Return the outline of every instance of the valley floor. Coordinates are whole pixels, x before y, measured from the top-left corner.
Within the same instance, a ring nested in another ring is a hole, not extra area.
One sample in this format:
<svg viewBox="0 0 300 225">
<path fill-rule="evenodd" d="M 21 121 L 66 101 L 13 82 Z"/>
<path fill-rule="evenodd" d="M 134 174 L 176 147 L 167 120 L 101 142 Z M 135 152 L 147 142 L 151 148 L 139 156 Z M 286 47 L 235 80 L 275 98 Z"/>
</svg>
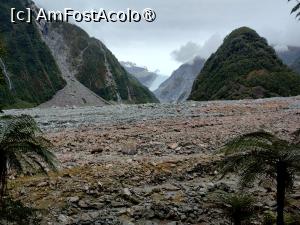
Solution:
<svg viewBox="0 0 300 225">
<path fill-rule="evenodd" d="M 203 102 L 190 102 L 179 104 L 124 105 L 80 108 L 59 108 L 20 110 L 13 110 L 5 112 L 11 114 L 29 113 L 38 121 L 46 136 L 56 147 L 55 152 L 61 163 L 61 171 L 48 177 L 26 177 L 18 178 L 10 183 L 11 192 L 16 199 L 40 209 L 46 209 L 43 224 L 144 224 L 148 225 L 165 224 L 171 225 L 180 224 L 209 224 L 218 225 L 229 224 L 220 208 L 215 204 L 214 193 L 220 190 L 231 192 L 236 190 L 236 177 L 227 177 L 222 180 L 215 179 L 218 173 L 214 166 L 220 157 L 216 152 L 227 140 L 241 134 L 262 129 L 273 132 L 281 137 L 289 139 L 294 131 L 300 128 L 300 96 L 296 97 L 255 100 Z M 274 210 L 275 202 L 275 189 L 267 184 L 246 190 L 258 199 L 257 205 L 263 211 Z M 295 191 L 290 195 L 290 210 L 300 210 L 300 180 L 297 178 Z M 260 224 L 259 219 L 253 223 Z"/>
</svg>

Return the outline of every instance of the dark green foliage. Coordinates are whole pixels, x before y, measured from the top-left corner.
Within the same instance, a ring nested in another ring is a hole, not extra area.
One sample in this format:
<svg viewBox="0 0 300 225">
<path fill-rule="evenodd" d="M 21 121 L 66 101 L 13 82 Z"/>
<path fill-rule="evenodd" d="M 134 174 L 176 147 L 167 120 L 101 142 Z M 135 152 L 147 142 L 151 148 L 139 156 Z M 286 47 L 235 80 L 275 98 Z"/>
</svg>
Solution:
<svg viewBox="0 0 300 225">
<path fill-rule="evenodd" d="M 291 12 L 291 14 L 295 14 L 297 19 L 299 19 L 300 21 L 300 2 L 298 1 L 296 1 L 296 4 L 293 8 Z M 292 0 L 288 0 L 289 2 Z"/>
<path fill-rule="evenodd" d="M 119 93 L 121 99 L 128 103 L 136 103 L 159 102 L 156 98 L 147 88 L 143 86 L 132 76 L 126 72 L 124 68 L 120 64 L 114 55 L 107 49 L 105 45 L 95 38 L 90 38 L 88 34 L 80 28 L 74 25 L 66 23 L 52 23 L 49 30 L 54 30 L 62 35 L 71 52 L 70 62 L 74 68 L 78 72 L 76 76 L 79 81 L 95 93 L 108 101 L 117 101 L 118 97 L 117 93 Z M 109 66 L 111 73 L 111 78 L 107 73 L 106 62 Z"/>
<path fill-rule="evenodd" d="M 30 174 L 37 172 L 47 173 L 48 169 L 56 170 L 56 159 L 53 153 L 51 153 L 48 149 L 52 147 L 51 143 L 41 136 L 41 132 L 33 118 L 26 115 L 19 116 L 4 116 L 0 117 L 0 196 L 1 200 L 5 193 L 6 183 L 7 182 L 8 170 L 11 169 L 16 172 Z"/>
<path fill-rule="evenodd" d="M 20 0 L 2 0 L 0 3 L 0 37 L 6 53 L 2 58 L 10 74 L 13 85 L 13 90 L 8 90 L 7 86 L 3 77 L 2 70 L 0 77 L 0 102 L 8 106 L 15 103 L 21 102 L 25 102 L 36 105 L 48 100 L 59 90 L 64 87 L 65 81 L 62 79 L 61 74 L 49 49 L 41 39 L 38 29 L 35 24 L 21 23 L 13 24 L 10 20 L 10 10 L 13 6 L 18 10 L 24 10 L 24 1 Z"/>
<path fill-rule="evenodd" d="M 223 208 L 226 215 L 235 225 L 248 224 L 249 224 L 250 219 L 254 217 L 256 211 L 254 206 L 255 200 L 249 195 L 239 193 L 231 194 L 225 193 L 227 194 L 223 194 L 219 195 L 220 202 L 222 207 Z"/>
<path fill-rule="evenodd" d="M 300 215 L 297 213 L 293 214 L 289 213 L 285 213 L 285 225 L 300 225 Z M 266 212 L 264 216 L 263 225 L 276 225 L 276 214 L 272 212 Z"/>
<path fill-rule="evenodd" d="M 194 100 L 207 100 L 230 99 L 261 98 L 279 96 L 294 96 L 300 94 L 300 77 L 289 69 L 276 55 L 274 49 L 270 47 L 265 39 L 260 37 L 255 31 L 245 26 L 234 31 L 224 39 L 223 43 L 216 53 L 209 58 L 194 83 L 192 91 L 189 99 Z"/>
<path fill-rule="evenodd" d="M 300 145 L 296 141 L 291 143 L 285 140 L 280 139 L 272 134 L 262 131 L 257 132 L 246 134 L 236 138 L 226 144 L 222 150 L 225 154 L 225 157 L 221 164 L 222 172 L 224 176 L 228 173 L 233 172 L 238 173 L 241 177 L 240 182 L 242 186 L 246 186 L 252 183 L 257 179 L 269 179 L 276 180 L 277 190 L 277 225 L 284 225 L 284 216 L 283 216 L 285 200 L 285 192 L 293 187 L 294 175 L 297 171 L 300 171 L 300 166 L 299 162 L 300 158 Z"/>
<path fill-rule="evenodd" d="M 0 208 L 0 220 L 9 222 L 20 225 L 35 225 L 40 224 L 36 214 L 37 212 L 36 210 L 25 206 L 19 201 L 13 201 L 12 199 L 8 198 L 6 200 L 5 198 L 5 203 L 4 207 Z"/>
</svg>

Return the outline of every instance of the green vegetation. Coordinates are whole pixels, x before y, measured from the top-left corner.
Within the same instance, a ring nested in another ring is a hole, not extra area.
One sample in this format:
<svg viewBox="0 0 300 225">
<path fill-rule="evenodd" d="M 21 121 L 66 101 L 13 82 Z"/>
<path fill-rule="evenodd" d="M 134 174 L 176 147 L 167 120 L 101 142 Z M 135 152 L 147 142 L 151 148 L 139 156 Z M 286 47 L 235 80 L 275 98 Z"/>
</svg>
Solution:
<svg viewBox="0 0 300 225">
<path fill-rule="evenodd" d="M 297 212 L 296 214 L 285 213 L 285 220 L 284 218 L 285 225 L 300 225 L 300 216 Z M 267 212 L 264 216 L 264 218 L 263 225 L 275 225 L 276 223 L 276 214 L 272 212 Z"/>
<path fill-rule="evenodd" d="M 237 193 L 235 194 L 225 194 L 219 195 L 220 202 L 222 207 L 223 208 L 226 215 L 230 218 L 234 225 L 250 224 L 249 223 L 250 219 L 253 218 L 253 217 L 255 213 L 255 209 L 254 205 L 255 201 L 250 195 L 240 194 L 242 193 Z"/>
<path fill-rule="evenodd" d="M 56 170 L 56 157 L 48 149 L 52 147 L 51 143 L 40 135 L 41 132 L 33 118 L 26 115 L 19 116 L 4 116 L 0 117 L 0 207 L 2 204 L 3 197 L 5 194 L 6 186 L 8 175 L 8 171 L 11 170 L 19 173 L 32 174 L 38 171 L 38 172 L 47 173 L 48 169 Z"/>
<path fill-rule="evenodd" d="M 8 107 L 15 103 L 18 106 L 28 105 L 28 104 L 33 106 L 48 100 L 59 90 L 64 87 L 65 83 L 61 76 L 61 73 L 50 51 L 41 38 L 38 29 L 34 23 L 30 24 L 26 23 L 18 23 L 14 24 L 10 22 L 10 8 L 14 7 L 18 10 L 24 9 L 24 1 L 20 0 L 5 0 L 0 2 L 0 38 L 2 45 L 1 57 L 6 66 L 13 84 L 13 89 L 9 91 L 1 70 L 0 77 L 0 101 L 4 106 Z M 3 54 L 3 50 L 5 50 L 5 54 Z"/>
<path fill-rule="evenodd" d="M 300 21 L 300 3 L 298 0 L 297 3 L 294 7 L 291 12 L 291 14 L 295 13 L 296 15 L 296 19 L 297 17 Z M 288 0 L 289 2 L 292 0 Z"/>
<path fill-rule="evenodd" d="M 285 196 L 287 189 L 293 187 L 294 175 L 298 171 L 300 171 L 300 166 L 299 162 L 300 158 L 300 147 L 299 143 L 289 143 L 288 141 L 280 139 L 269 133 L 263 131 L 243 135 L 238 137 L 226 144 L 222 150 L 225 154 L 225 157 L 221 164 L 222 168 L 222 173 L 225 177 L 226 173 L 235 172 L 241 176 L 241 183 L 242 187 L 246 186 L 252 183 L 257 179 L 266 179 L 268 178 L 276 180 L 277 186 L 277 225 L 284 225 L 284 216 Z"/>
<path fill-rule="evenodd" d="M 1 222 L 2 222 L 6 221 L 7 223 L 4 224 L 9 224 L 8 222 L 15 224 L 20 225 L 36 225 L 40 224 L 40 219 L 38 219 L 36 214 L 37 210 L 25 206 L 19 201 L 13 201 L 12 199 L 8 198 L 5 200 L 5 204 L 4 207 L 0 208 L 0 214 Z"/>
<path fill-rule="evenodd" d="M 282 62 L 276 55 L 274 49 L 270 47 L 265 39 L 261 37 L 253 30 L 245 26 L 234 31 L 226 37 L 221 47 L 208 59 L 201 72 L 198 76 L 193 85 L 192 92 L 189 99 L 194 100 L 208 100 L 231 99 L 260 98 L 280 96 L 295 96 L 300 94 L 300 77 L 286 66 Z"/>
<path fill-rule="evenodd" d="M 90 37 L 87 33 L 77 26 L 67 23 L 60 23 L 52 23 L 49 29 L 56 31 L 63 36 L 66 44 L 70 50 L 70 62 L 74 70 L 78 71 L 76 76 L 79 81 L 95 93 L 108 101 L 117 101 L 120 96 L 123 101 L 129 103 L 137 103 L 158 102 L 155 96 L 145 87 L 136 80 L 132 75 L 128 74 L 118 61 L 114 55 L 107 49 L 105 45 L 98 40 Z M 107 64 L 111 72 L 111 77 L 107 72 Z"/>
</svg>

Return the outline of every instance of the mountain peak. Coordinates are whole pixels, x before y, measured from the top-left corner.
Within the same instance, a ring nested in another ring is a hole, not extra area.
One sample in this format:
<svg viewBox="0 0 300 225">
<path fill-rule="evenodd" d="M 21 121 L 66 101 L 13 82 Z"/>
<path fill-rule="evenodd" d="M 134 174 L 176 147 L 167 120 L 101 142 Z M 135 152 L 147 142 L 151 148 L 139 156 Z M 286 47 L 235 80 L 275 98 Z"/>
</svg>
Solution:
<svg viewBox="0 0 300 225">
<path fill-rule="evenodd" d="M 203 69 L 194 82 L 192 92 L 189 98 L 193 100 L 207 100 L 230 99 L 259 98 L 282 96 L 290 96 L 300 94 L 300 77 L 289 69 L 277 56 L 275 50 L 269 46 L 266 40 L 258 35 L 257 32 L 247 27 L 243 27 L 233 31 L 225 38 L 223 43 L 216 53 L 211 56 L 207 61 Z"/>
</svg>

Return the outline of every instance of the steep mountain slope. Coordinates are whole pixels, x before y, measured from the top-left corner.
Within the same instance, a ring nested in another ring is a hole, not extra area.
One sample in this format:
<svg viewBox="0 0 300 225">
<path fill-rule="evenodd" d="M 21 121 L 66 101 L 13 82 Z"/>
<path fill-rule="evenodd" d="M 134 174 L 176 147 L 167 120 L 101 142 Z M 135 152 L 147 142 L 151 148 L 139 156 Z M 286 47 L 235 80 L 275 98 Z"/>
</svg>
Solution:
<svg viewBox="0 0 300 225">
<path fill-rule="evenodd" d="M 52 23 L 50 24 L 46 24 L 42 27 L 45 41 L 53 52 L 53 54 L 64 58 L 63 62 L 68 69 L 70 78 L 78 81 L 97 95 L 108 101 L 113 101 L 127 103 L 139 103 L 156 102 L 158 101 L 152 93 L 122 67 L 118 61 L 102 42 L 94 38 L 89 37 L 87 33 L 77 26 L 67 23 Z M 61 44 L 64 50 L 65 51 L 60 51 L 61 48 L 56 47 Z"/>
<path fill-rule="evenodd" d="M 129 62 L 121 62 L 121 64 L 125 69 L 127 72 L 131 74 L 135 77 L 145 86 L 149 88 L 150 88 L 155 79 L 157 79 L 158 75 L 155 73 L 148 71 L 148 69 L 143 67 L 140 67 L 133 63 Z"/>
<path fill-rule="evenodd" d="M 262 98 L 276 96 L 292 96 L 300 94 L 300 76 L 289 69 L 277 56 L 273 48 L 270 47 L 265 39 L 261 37 L 253 30 L 245 26 L 234 31 L 224 39 L 222 46 L 208 59 L 193 85 L 192 91 L 189 99 L 194 100 L 240 99 L 251 98 Z"/>
<path fill-rule="evenodd" d="M 300 75 L 300 57 L 296 60 L 295 61 L 291 66 L 292 69 Z"/>
<path fill-rule="evenodd" d="M 26 1 L 20 0 L 1 0 L 0 5 L 0 39 L 5 53 L 1 54 L 0 67 L 0 103 L 8 107 L 34 106 L 50 99 L 56 92 L 64 87 L 65 83 L 61 76 L 61 73 L 50 51 L 46 45 L 42 40 L 35 24 L 21 23 L 12 24 L 10 20 L 10 9 L 13 7 L 19 10 L 24 9 Z"/>
<path fill-rule="evenodd" d="M 131 74 L 140 81 L 143 85 L 147 87 L 152 91 L 156 90 L 161 83 L 165 80 L 167 79 L 167 77 L 156 73 L 157 72 L 150 72 L 147 68 L 138 66 L 134 63 L 130 62 L 121 62 L 122 66 L 124 67 L 127 72 Z"/>
<path fill-rule="evenodd" d="M 277 49 L 275 45 L 275 49 L 277 53 L 277 54 L 279 57 L 283 62 L 285 64 L 289 66 L 296 62 L 294 61 L 300 57 L 300 47 L 294 46 L 287 46 L 283 49 Z"/>
<path fill-rule="evenodd" d="M 200 72 L 203 67 L 205 60 L 197 57 L 190 63 L 188 63 L 184 64 L 172 73 L 171 77 L 170 77 L 164 82 L 160 85 L 158 89 L 154 92 L 158 99 L 162 102 L 180 102 L 185 101 L 188 97 L 191 91 L 193 83 L 195 79 Z"/>
</svg>

